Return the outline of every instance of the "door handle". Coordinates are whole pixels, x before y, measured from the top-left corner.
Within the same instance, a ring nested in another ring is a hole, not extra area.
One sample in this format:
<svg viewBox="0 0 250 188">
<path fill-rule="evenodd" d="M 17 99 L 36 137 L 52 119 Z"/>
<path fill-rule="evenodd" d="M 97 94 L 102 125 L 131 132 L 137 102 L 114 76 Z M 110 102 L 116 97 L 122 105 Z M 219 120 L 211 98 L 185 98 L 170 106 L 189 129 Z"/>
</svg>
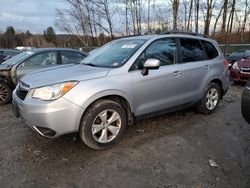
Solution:
<svg viewBox="0 0 250 188">
<path fill-rule="evenodd" d="M 208 70 L 212 67 L 209 65 L 205 65 L 204 68 Z"/>
<path fill-rule="evenodd" d="M 178 71 L 176 71 L 171 75 L 174 76 L 181 76 L 182 72 Z"/>
</svg>

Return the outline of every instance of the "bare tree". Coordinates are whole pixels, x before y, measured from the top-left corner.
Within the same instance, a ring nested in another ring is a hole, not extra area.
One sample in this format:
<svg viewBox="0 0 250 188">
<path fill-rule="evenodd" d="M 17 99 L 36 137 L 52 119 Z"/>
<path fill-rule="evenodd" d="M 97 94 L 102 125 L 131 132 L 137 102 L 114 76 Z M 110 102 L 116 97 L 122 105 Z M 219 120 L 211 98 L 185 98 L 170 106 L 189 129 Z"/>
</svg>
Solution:
<svg viewBox="0 0 250 188">
<path fill-rule="evenodd" d="M 189 13 L 188 22 L 187 29 L 189 32 L 190 28 L 191 18 L 192 14 L 193 4 L 193 0 L 190 1 Z"/>
<path fill-rule="evenodd" d="M 213 30 L 213 36 L 215 34 L 218 23 L 219 20 L 223 11 L 223 5 L 220 9 L 220 10 L 217 16 L 216 17 Z"/>
<path fill-rule="evenodd" d="M 110 10 L 108 2 L 108 0 L 93 0 L 93 2 L 92 0 L 93 4 L 97 7 L 91 11 L 93 11 L 108 23 L 108 29 L 103 25 L 99 22 L 95 22 L 95 24 L 97 24 L 111 36 L 111 38 L 114 38 L 113 27 L 111 16 Z"/>
<path fill-rule="evenodd" d="M 228 0 L 224 0 L 223 7 L 223 18 L 221 28 L 221 32 L 224 33 L 225 33 L 227 18 L 228 4 Z"/>
<path fill-rule="evenodd" d="M 172 4 L 173 18 L 173 30 L 176 30 L 177 28 L 177 19 L 179 4 L 179 0 L 172 0 Z"/>
<path fill-rule="evenodd" d="M 250 13 L 249 2 L 249 0 L 245 0 L 244 4 L 245 8 L 244 13 L 244 18 L 242 26 L 242 33 L 244 33 L 245 32 L 246 24 L 248 17 Z"/>
<path fill-rule="evenodd" d="M 152 33 L 151 32 L 150 23 L 150 0 L 148 0 L 148 16 L 147 20 L 148 24 L 147 22 L 148 26 L 148 34 Z"/>
<path fill-rule="evenodd" d="M 195 32 L 198 33 L 199 29 L 199 18 L 200 4 L 200 0 L 195 0 Z"/>
<path fill-rule="evenodd" d="M 214 1 L 212 0 L 207 0 L 206 7 L 205 23 L 204 28 L 204 35 L 209 35 L 210 24 L 212 16 L 212 12 L 214 7 Z"/>
</svg>

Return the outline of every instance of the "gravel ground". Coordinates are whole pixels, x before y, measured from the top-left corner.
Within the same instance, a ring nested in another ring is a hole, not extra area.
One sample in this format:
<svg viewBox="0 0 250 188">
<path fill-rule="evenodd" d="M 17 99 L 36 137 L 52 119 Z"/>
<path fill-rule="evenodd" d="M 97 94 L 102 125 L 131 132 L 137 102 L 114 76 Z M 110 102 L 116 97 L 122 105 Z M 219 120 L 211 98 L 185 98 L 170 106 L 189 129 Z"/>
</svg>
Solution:
<svg viewBox="0 0 250 188">
<path fill-rule="evenodd" d="M 77 134 L 66 135 L 57 139 L 50 140 L 42 138 L 27 128 L 21 120 L 13 117 L 10 105 L 0 107 L 0 187 L 100 187 L 187 187 L 193 187 L 197 188 L 206 187 L 250 187 L 250 126 L 245 122 L 240 113 L 240 100 L 243 87 L 233 85 L 224 99 L 214 114 L 206 116 L 198 113 L 191 109 L 182 112 L 174 113 L 138 122 L 136 126 L 128 128 L 125 137 L 121 142 L 110 149 L 102 151 L 94 151 L 84 145 Z M 216 167 L 210 166 L 209 159 L 217 163 Z"/>
</svg>

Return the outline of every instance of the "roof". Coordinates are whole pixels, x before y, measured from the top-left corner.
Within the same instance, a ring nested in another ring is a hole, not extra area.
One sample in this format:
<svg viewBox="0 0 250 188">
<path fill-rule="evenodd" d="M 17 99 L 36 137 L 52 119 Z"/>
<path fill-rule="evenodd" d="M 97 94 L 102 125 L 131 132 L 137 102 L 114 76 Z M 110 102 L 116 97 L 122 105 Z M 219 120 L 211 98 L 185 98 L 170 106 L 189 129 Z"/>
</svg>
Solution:
<svg viewBox="0 0 250 188">
<path fill-rule="evenodd" d="M 41 52 L 55 50 L 57 51 L 58 50 L 73 51 L 82 53 L 86 55 L 89 54 L 87 52 L 74 49 L 68 48 L 34 48 L 36 49 L 28 50 L 26 51 L 31 51 L 37 53 L 37 52 Z"/>
<path fill-rule="evenodd" d="M 195 38 L 204 39 L 202 40 L 210 39 L 205 35 L 196 33 L 188 32 L 178 32 L 180 31 L 176 32 L 171 31 L 167 32 L 164 32 L 157 35 L 136 35 L 128 36 L 117 40 L 136 39 L 138 39 L 147 40 L 155 38 L 170 37 L 178 37 Z"/>
</svg>

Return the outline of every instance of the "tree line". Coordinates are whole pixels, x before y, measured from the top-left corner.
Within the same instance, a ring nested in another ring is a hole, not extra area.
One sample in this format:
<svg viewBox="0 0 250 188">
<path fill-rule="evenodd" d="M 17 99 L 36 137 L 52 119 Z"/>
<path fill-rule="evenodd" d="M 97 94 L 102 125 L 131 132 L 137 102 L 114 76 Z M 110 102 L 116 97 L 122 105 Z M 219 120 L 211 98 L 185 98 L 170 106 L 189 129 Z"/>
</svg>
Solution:
<svg viewBox="0 0 250 188">
<path fill-rule="evenodd" d="M 107 42 L 116 38 L 132 35 L 155 34 L 165 31 L 174 30 L 180 30 L 201 33 L 208 35 L 222 43 L 250 43 L 250 20 L 249 22 L 250 7 L 249 0 L 171 0 L 64 0 L 66 8 L 60 9 L 56 9 L 56 21 L 55 25 L 58 30 L 68 35 L 55 35 L 53 28 L 47 28 L 42 35 L 33 35 L 29 32 L 15 34 L 9 27 L 0 37 L 0 41 L 3 47 L 7 46 L 10 47 L 22 44 L 27 44 L 31 46 L 36 46 L 53 45 L 61 47 L 100 46 Z M 51 40 L 51 33 L 53 36 Z"/>
<path fill-rule="evenodd" d="M 181 29 L 179 30 L 190 31 L 212 36 L 221 35 L 226 36 L 225 38 L 230 39 L 232 33 L 237 33 L 240 37 L 240 42 L 244 42 L 246 33 L 249 34 L 249 15 L 250 13 L 249 0 L 174 0 L 64 0 L 68 7 L 67 9 L 57 9 L 57 19 L 56 23 L 57 27 L 71 35 L 76 35 L 82 43 L 83 45 L 88 46 L 94 43 L 100 44 L 97 37 L 95 42 L 94 39 L 99 33 L 103 33 L 113 39 L 116 36 L 122 36 L 146 34 L 157 33 L 163 31 Z"/>
</svg>

